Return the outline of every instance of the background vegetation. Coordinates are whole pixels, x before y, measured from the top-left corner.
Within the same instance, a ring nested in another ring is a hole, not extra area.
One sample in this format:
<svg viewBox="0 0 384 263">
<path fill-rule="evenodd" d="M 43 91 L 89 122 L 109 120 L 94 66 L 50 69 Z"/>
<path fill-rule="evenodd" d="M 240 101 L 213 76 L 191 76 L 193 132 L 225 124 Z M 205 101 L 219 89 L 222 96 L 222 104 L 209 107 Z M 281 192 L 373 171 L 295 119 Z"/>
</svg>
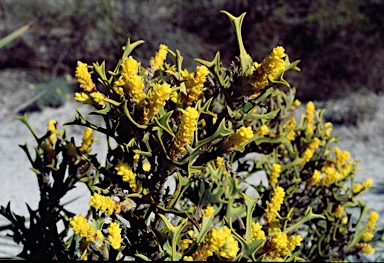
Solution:
<svg viewBox="0 0 384 263">
<path fill-rule="evenodd" d="M 33 23 L 31 29 L 20 38 L 5 47 L 0 54 L 0 69 L 13 68 L 28 70 L 31 78 L 38 81 L 49 81 L 52 77 L 67 74 L 73 75 L 76 61 L 116 61 L 121 54 L 121 48 L 128 36 L 134 41 L 140 39 L 146 40 L 145 44 L 134 54 L 136 58 L 146 61 L 162 41 L 172 49 L 181 49 L 186 62 L 195 57 L 208 59 L 213 57 L 215 51 L 220 50 L 223 61 L 229 64 L 232 56 L 237 53 L 233 31 L 227 25 L 226 18 L 218 11 L 224 9 L 236 15 L 247 12 L 247 18 L 243 26 L 243 33 L 246 48 L 253 57 L 260 60 L 268 54 L 275 45 L 283 45 L 292 59 L 301 59 L 300 67 L 304 73 L 294 73 L 290 76 L 293 85 L 297 86 L 297 97 L 303 101 L 345 97 L 351 92 L 366 90 L 379 93 L 384 90 L 382 71 L 384 67 L 384 51 L 380 44 L 384 39 L 384 5 L 383 1 L 367 0 L 323 0 L 319 1 L 245 0 L 194 0 L 190 1 L 172 0 L 132 0 L 128 1 L 114 0 L 0 0 L 1 10 L 0 37 L 28 23 Z"/>
</svg>

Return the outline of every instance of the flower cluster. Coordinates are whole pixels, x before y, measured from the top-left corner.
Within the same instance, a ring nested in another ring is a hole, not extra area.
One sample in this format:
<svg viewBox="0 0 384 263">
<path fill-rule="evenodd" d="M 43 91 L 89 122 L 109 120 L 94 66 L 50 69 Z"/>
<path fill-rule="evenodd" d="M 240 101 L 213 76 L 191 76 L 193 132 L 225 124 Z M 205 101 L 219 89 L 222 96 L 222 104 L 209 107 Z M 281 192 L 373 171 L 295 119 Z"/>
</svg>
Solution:
<svg viewBox="0 0 384 263">
<path fill-rule="evenodd" d="M 276 213 L 279 212 L 280 208 L 284 201 L 285 192 L 283 188 L 278 186 L 275 189 L 273 192 L 272 197 L 270 201 L 267 201 L 267 207 L 265 211 L 266 212 L 266 216 L 267 222 L 272 222 L 276 217 Z"/>
<path fill-rule="evenodd" d="M 231 134 L 228 138 L 226 142 L 226 146 L 227 148 L 231 148 L 239 146 L 247 143 L 253 136 L 253 132 L 252 127 L 239 127 L 241 128 L 237 129 L 235 133 Z"/>
<path fill-rule="evenodd" d="M 211 229 L 208 234 L 204 246 L 206 255 L 204 256 L 209 257 L 215 253 L 221 257 L 229 259 L 234 258 L 239 250 L 238 241 L 231 235 L 231 231 L 228 227 L 224 226 L 225 227 L 219 227 Z"/>
<path fill-rule="evenodd" d="M 176 134 L 176 139 L 174 143 L 174 145 L 179 153 L 185 150 L 185 145 L 190 143 L 193 137 L 194 133 L 196 129 L 197 121 L 199 117 L 199 113 L 196 109 L 191 107 L 188 107 L 184 110 L 182 110 L 182 115 L 178 130 Z"/>
<path fill-rule="evenodd" d="M 128 182 L 131 188 L 134 190 L 136 189 L 136 174 L 132 171 L 132 167 L 130 166 L 126 163 L 120 160 L 118 160 L 118 164 L 115 167 L 116 172 L 117 170 L 117 175 L 121 175 L 124 182 Z"/>
</svg>

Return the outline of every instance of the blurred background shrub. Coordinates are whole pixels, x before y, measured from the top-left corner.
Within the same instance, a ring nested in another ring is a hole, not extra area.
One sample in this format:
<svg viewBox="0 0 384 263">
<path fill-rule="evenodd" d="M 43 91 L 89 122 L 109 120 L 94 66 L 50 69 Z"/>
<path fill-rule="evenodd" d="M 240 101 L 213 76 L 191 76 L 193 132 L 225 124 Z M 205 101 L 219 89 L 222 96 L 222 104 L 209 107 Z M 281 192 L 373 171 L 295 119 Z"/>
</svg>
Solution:
<svg viewBox="0 0 384 263">
<path fill-rule="evenodd" d="M 224 15 L 218 11 L 224 9 L 235 15 L 247 12 L 247 18 L 243 26 L 245 45 L 251 56 L 259 60 L 266 56 L 276 45 L 282 45 L 293 60 L 301 59 L 300 67 L 303 73 L 291 73 L 291 83 L 297 87 L 297 97 L 303 101 L 337 99 L 358 91 L 369 91 L 375 93 L 384 92 L 384 80 L 381 75 L 384 64 L 384 51 L 382 47 L 384 32 L 384 2 L 372 0 L 325 0 L 313 1 L 299 0 L 293 1 L 271 0 L 193 0 L 189 1 L 175 0 L 81 0 L 0 0 L 1 6 L 0 38 L 25 24 L 33 22 L 31 28 L 19 38 L 2 49 L 0 53 L 0 69 L 13 68 L 29 70 L 35 79 L 44 80 L 54 72 L 54 76 L 73 75 L 77 59 L 84 62 L 99 61 L 116 61 L 121 54 L 121 48 L 129 36 L 134 41 L 140 39 L 146 40 L 145 44 L 133 54 L 142 61 L 148 60 L 160 43 L 164 43 L 172 49 L 179 48 L 185 59 L 185 63 L 196 57 L 209 60 L 213 58 L 216 51 L 220 51 L 222 59 L 228 65 L 238 52 L 235 37 Z M 185 64 L 188 69 L 196 65 Z"/>
</svg>

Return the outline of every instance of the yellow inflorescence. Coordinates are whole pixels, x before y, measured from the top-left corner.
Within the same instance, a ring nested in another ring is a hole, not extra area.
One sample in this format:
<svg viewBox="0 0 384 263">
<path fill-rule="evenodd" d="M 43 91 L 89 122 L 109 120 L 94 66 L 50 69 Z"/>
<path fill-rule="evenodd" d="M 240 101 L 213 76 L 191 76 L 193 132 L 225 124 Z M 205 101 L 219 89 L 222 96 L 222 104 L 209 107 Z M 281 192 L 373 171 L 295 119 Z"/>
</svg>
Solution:
<svg viewBox="0 0 384 263">
<path fill-rule="evenodd" d="M 160 69 L 163 65 L 166 58 L 168 52 L 168 48 L 166 45 L 162 44 L 160 44 L 158 52 L 156 52 L 156 55 L 150 59 L 150 61 L 153 65 L 153 69 L 156 70 Z"/>
<path fill-rule="evenodd" d="M 48 121 L 47 128 L 49 132 L 50 130 L 51 134 L 48 138 L 48 142 L 49 141 L 51 145 L 53 145 L 56 139 L 56 132 L 57 134 L 56 124 L 57 122 L 55 120 L 51 119 Z"/>
<path fill-rule="evenodd" d="M 262 229 L 262 226 L 257 222 L 252 222 L 251 227 L 251 242 L 253 242 L 261 239 L 265 239 L 265 233 Z"/>
<path fill-rule="evenodd" d="M 267 220 L 268 222 L 272 222 L 276 217 L 276 213 L 279 211 L 284 200 L 285 192 L 283 188 L 278 186 L 274 191 L 271 198 L 270 203 L 268 200 L 267 203 L 266 214 Z"/>
<path fill-rule="evenodd" d="M 214 228 L 207 234 L 206 240 L 207 248 L 206 253 L 207 251 L 207 256 L 211 256 L 215 253 L 220 255 L 221 257 L 229 259 L 235 257 L 239 249 L 238 242 L 231 234 L 231 230 L 227 226 Z"/>
<path fill-rule="evenodd" d="M 181 122 L 180 123 L 178 132 L 176 134 L 176 140 L 174 143 L 175 146 L 180 152 L 185 150 L 184 146 L 187 144 L 191 143 L 194 133 L 197 127 L 197 122 L 199 115 L 198 111 L 194 108 L 190 107 L 188 107 L 184 110 L 182 110 L 183 114 L 181 118 Z"/>
<path fill-rule="evenodd" d="M 307 121 L 306 131 L 312 133 L 314 128 L 314 120 L 315 106 L 313 102 L 311 101 L 309 101 L 306 105 L 306 110 L 305 117 Z"/>
<path fill-rule="evenodd" d="M 126 163 L 125 163 L 120 160 L 118 160 L 118 164 L 116 165 L 115 170 L 117 170 L 117 174 L 123 177 L 124 178 L 122 178 L 124 182 L 129 182 L 131 188 L 134 190 L 136 189 L 136 174 L 132 171 L 132 167 L 131 167 Z"/>
<path fill-rule="evenodd" d="M 127 94 L 132 95 L 134 102 L 142 106 L 142 103 L 146 97 L 146 95 L 143 90 L 144 86 L 143 77 L 139 75 L 140 63 L 138 62 L 130 56 L 123 60 L 122 66 L 122 70 L 120 78 L 115 82 L 114 90 L 120 95 Z"/>
<path fill-rule="evenodd" d="M 215 213 L 215 211 L 213 207 L 209 205 L 203 210 L 203 213 L 206 218 L 207 217 Z"/>
<path fill-rule="evenodd" d="M 293 251 L 297 246 L 299 246 L 302 240 L 301 236 L 299 235 L 288 237 L 286 233 L 284 232 L 275 232 L 270 238 L 270 243 L 273 253 L 275 257 L 278 257 L 286 255 L 289 251 Z"/>
<path fill-rule="evenodd" d="M 334 213 L 336 218 L 341 218 L 343 214 L 344 208 L 342 205 L 338 205 Z"/>
<path fill-rule="evenodd" d="M 370 246 L 369 244 L 365 243 L 361 243 L 356 246 L 361 247 L 361 252 L 365 254 L 373 254 L 375 253 L 375 249 Z"/>
<path fill-rule="evenodd" d="M 333 183 L 339 179 L 341 178 L 341 174 L 333 167 L 328 166 L 324 166 L 321 170 L 324 174 L 325 172 L 325 177 L 322 178 L 320 183 L 324 185 L 327 185 Z"/>
<path fill-rule="evenodd" d="M 315 185 L 320 183 L 321 181 L 321 172 L 318 170 L 314 170 L 314 171 L 309 183 L 311 184 L 309 185 Z"/>
<path fill-rule="evenodd" d="M 313 156 L 316 149 L 320 146 L 321 142 L 318 138 L 314 138 L 314 140 L 310 143 L 306 149 L 302 154 L 302 158 L 304 163 L 309 162 Z"/>
<path fill-rule="evenodd" d="M 235 133 L 230 135 L 227 140 L 226 143 L 226 144 L 229 148 L 236 147 L 240 145 L 242 145 L 248 142 L 253 136 L 253 131 L 251 127 L 239 127 L 241 128 L 237 129 Z"/>
<path fill-rule="evenodd" d="M 101 105 L 101 106 L 105 104 L 106 103 L 105 99 L 106 99 L 104 95 L 101 92 L 97 91 L 92 93 L 91 92 L 90 96 L 93 100 L 95 102 L 99 105 Z"/>
<path fill-rule="evenodd" d="M 93 100 L 91 96 L 88 94 L 84 92 L 76 92 L 74 98 L 77 102 L 82 102 L 84 104 L 93 104 Z"/>
<path fill-rule="evenodd" d="M 278 183 L 278 178 L 280 177 L 281 169 L 281 165 L 279 164 L 274 163 L 271 168 L 271 170 L 269 178 L 269 183 L 274 186 Z"/>
<path fill-rule="evenodd" d="M 373 211 L 371 212 L 370 212 L 367 224 L 368 228 L 368 230 L 373 231 L 375 227 L 376 222 L 379 218 L 379 214 L 377 212 Z"/>
<path fill-rule="evenodd" d="M 285 126 L 283 126 L 286 131 L 286 136 L 287 140 L 292 141 L 295 139 L 296 135 L 295 129 L 296 127 L 296 121 L 294 117 L 292 117 L 283 125 Z"/>
<path fill-rule="evenodd" d="M 264 135 L 268 134 L 269 130 L 268 126 L 264 124 L 259 127 L 258 128 L 256 132 L 256 134 L 260 136 L 261 137 L 266 136 Z"/>
<path fill-rule="evenodd" d="M 94 195 L 90 197 L 89 205 L 101 211 L 102 212 L 107 212 L 110 216 L 115 210 L 116 212 L 117 204 L 111 197 L 107 196 L 103 196 L 97 193 L 94 193 Z"/>
<path fill-rule="evenodd" d="M 79 234 L 81 237 L 85 237 L 87 241 L 94 241 L 95 238 L 94 237 L 95 230 L 94 229 L 91 225 L 89 225 L 87 220 L 80 214 L 80 215 L 75 216 L 72 218 L 70 218 L 69 226 L 72 228 L 75 234 Z"/>
<path fill-rule="evenodd" d="M 204 84 L 209 73 L 209 71 L 207 67 L 203 66 L 197 66 L 196 69 L 196 73 L 192 73 L 185 69 L 181 72 L 181 77 L 185 80 L 185 84 L 187 93 L 187 102 L 192 103 L 198 99 L 202 94 L 204 86 Z"/>
<path fill-rule="evenodd" d="M 166 83 L 162 83 L 164 84 L 160 84 L 152 91 L 151 96 L 148 102 L 149 110 L 148 108 L 145 112 L 145 118 L 149 120 L 158 114 L 160 107 L 163 107 L 169 99 L 172 91 L 170 84 Z"/>
<path fill-rule="evenodd" d="M 91 93 L 95 91 L 96 91 L 96 87 L 91 78 L 91 74 L 88 71 L 87 64 L 79 61 L 78 60 L 75 75 L 79 83 L 81 88 L 87 93 Z"/>
<path fill-rule="evenodd" d="M 80 150 L 81 153 L 84 153 L 88 151 L 92 144 L 94 140 L 93 137 L 93 129 L 87 127 L 84 132 L 82 140 L 82 144 L 79 150 Z"/>
<path fill-rule="evenodd" d="M 109 233 L 108 238 L 108 240 L 113 248 L 115 249 L 119 249 L 121 247 L 121 243 L 123 240 L 121 236 L 121 229 L 118 223 L 114 222 L 109 223 L 109 227 L 107 229 Z"/>
<path fill-rule="evenodd" d="M 252 81 L 256 87 L 255 92 L 257 92 L 267 87 L 268 85 L 268 78 L 274 80 L 277 76 L 277 75 L 285 69 L 285 63 L 283 59 L 286 56 L 284 48 L 280 46 L 274 48 L 267 58 L 264 59 L 260 65 L 256 61 L 254 64 L 254 70 L 252 76 Z"/>
</svg>

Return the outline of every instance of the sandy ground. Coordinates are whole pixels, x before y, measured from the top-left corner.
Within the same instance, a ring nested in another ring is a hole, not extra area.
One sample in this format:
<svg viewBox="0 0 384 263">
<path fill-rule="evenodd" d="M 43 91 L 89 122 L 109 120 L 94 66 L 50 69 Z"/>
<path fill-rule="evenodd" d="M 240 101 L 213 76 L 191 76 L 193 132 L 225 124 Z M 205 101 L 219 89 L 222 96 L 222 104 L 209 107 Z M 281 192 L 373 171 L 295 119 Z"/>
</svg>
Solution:
<svg viewBox="0 0 384 263">
<path fill-rule="evenodd" d="M 1 194 L 0 205 L 5 206 L 10 200 L 12 211 L 22 215 L 27 215 L 26 201 L 32 209 L 36 209 L 39 201 L 38 185 L 35 174 L 29 169 L 30 165 L 22 149 L 16 145 L 28 143 L 30 150 L 35 144 L 34 138 L 23 123 L 8 116 L 3 115 L 0 121 L 0 190 Z M 376 187 L 367 192 L 362 199 L 367 203 L 368 207 L 374 208 L 381 216 L 377 225 L 384 226 L 384 142 L 384 97 L 379 97 L 377 111 L 374 119 L 362 122 L 356 127 L 348 127 L 344 126 L 334 127 L 333 133 L 338 137 L 342 138 L 339 144 L 339 149 L 351 151 L 352 156 L 361 160 L 360 165 L 361 169 L 357 174 L 357 181 L 361 182 L 368 178 L 373 178 Z M 73 119 L 77 107 L 82 112 L 87 112 L 86 108 L 74 102 L 68 102 L 58 109 L 48 108 L 41 112 L 28 114 L 29 119 L 39 136 L 46 132 L 46 124 L 49 119 L 56 119 L 60 125 Z M 76 213 L 86 213 L 89 196 L 85 187 L 79 187 L 70 191 L 63 201 L 67 201 L 77 196 L 77 201 L 68 205 L 68 209 Z M 15 254 L 20 251 L 20 247 L 16 246 L 10 239 L 0 238 L 0 257 L 7 257 Z M 80 144 L 82 128 L 67 127 L 68 135 L 74 136 Z M 106 152 L 106 147 L 101 143 L 105 140 L 101 139 L 93 145 L 93 152 Z M 6 220 L 0 215 L 0 225 L 5 224 Z M 95 137 L 101 137 L 101 134 L 95 134 Z M 379 256 L 378 252 L 375 256 Z"/>
</svg>

